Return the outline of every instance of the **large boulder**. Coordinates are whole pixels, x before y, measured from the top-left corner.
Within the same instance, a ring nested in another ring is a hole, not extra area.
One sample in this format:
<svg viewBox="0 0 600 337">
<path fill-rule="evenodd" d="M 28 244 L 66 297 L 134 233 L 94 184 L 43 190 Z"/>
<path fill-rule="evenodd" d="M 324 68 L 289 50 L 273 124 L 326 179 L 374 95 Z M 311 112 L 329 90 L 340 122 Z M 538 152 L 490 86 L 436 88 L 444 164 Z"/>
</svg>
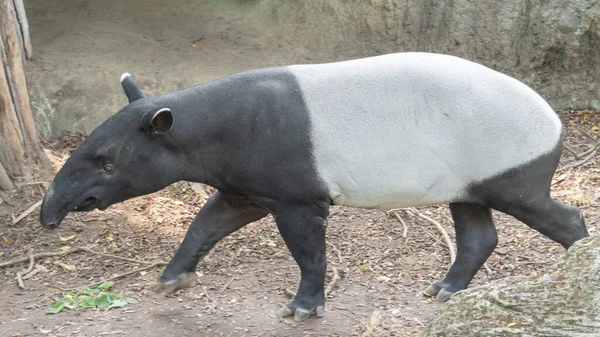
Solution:
<svg viewBox="0 0 600 337">
<path fill-rule="evenodd" d="M 421 337 L 486 336 L 558 336 L 567 337 L 600 336 L 600 237 L 591 237 L 576 242 L 559 261 L 533 276 L 516 276 L 495 281 L 487 285 L 473 288 L 455 294 L 428 323 Z"/>
</svg>

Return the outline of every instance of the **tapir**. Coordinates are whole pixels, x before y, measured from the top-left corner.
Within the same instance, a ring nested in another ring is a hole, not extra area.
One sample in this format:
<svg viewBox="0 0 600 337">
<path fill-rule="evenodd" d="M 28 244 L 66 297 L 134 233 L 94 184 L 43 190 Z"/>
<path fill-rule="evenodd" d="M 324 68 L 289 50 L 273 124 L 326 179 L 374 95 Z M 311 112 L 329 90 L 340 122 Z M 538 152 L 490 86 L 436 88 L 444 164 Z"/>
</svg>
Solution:
<svg viewBox="0 0 600 337">
<path fill-rule="evenodd" d="M 50 184 L 41 207 L 41 225 L 55 229 L 70 211 L 104 210 L 115 203 L 157 191 L 180 180 L 208 184 L 217 190 L 196 215 L 177 252 L 158 280 L 159 289 L 170 292 L 190 286 L 198 262 L 219 240 L 247 224 L 272 214 L 280 233 L 300 269 L 301 277 L 296 296 L 280 313 L 302 321 L 312 315 L 323 316 L 325 303 L 324 288 L 326 269 L 326 228 L 330 205 L 380 209 L 448 203 L 456 231 L 457 256 L 446 276 L 425 289 L 425 293 L 442 301 L 466 287 L 497 245 L 497 235 L 490 209 L 509 214 L 567 248 L 588 234 L 583 217 L 578 209 L 550 198 L 550 185 L 561 155 L 562 125 L 554 110 L 533 90 L 518 80 L 479 64 L 453 56 L 429 53 L 399 53 L 334 63 L 288 66 L 248 71 L 164 95 L 147 97 L 127 72 L 120 79 L 129 104 L 97 127 L 69 158 Z"/>
</svg>

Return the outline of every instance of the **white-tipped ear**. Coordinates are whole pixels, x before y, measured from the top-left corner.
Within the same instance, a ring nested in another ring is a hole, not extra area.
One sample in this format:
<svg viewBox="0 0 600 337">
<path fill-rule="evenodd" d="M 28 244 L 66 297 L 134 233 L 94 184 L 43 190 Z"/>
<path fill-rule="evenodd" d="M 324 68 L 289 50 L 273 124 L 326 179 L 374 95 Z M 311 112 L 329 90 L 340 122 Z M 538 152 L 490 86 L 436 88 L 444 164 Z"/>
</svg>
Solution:
<svg viewBox="0 0 600 337">
<path fill-rule="evenodd" d="M 146 97 L 142 91 L 139 87 L 134 81 L 129 73 L 124 73 L 120 78 L 122 89 L 123 87 L 124 92 L 128 99 L 129 103 L 131 103 L 137 100 Z"/>
<path fill-rule="evenodd" d="M 127 77 L 131 77 L 131 74 L 127 72 L 126 72 L 122 74 L 120 78 L 120 82 L 122 83 Z"/>
</svg>

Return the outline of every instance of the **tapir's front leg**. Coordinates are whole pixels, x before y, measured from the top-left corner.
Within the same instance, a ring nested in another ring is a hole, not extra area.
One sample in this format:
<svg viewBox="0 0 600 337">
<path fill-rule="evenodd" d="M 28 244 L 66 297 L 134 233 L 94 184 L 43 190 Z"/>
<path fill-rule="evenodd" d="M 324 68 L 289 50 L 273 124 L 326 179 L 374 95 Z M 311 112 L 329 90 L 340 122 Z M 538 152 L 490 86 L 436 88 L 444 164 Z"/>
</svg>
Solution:
<svg viewBox="0 0 600 337">
<path fill-rule="evenodd" d="M 314 314 L 319 317 L 323 316 L 325 300 L 324 287 L 326 268 L 326 218 L 329 210 L 314 205 L 308 206 L 301 206 L 295 205 L 290 207 L 281 207 L 274 215 L 280 233 L 301 270 L 301 278 L 296 297 L 282 310 L 281 316 L 294 315 L 295 321 L 302 321 Z"/>
<path fill-rule="evenodd" d="M 194 220 L 175 256 L 169 263 L 159 280 L 158 290 L 171 293 L 183 288 L 189 287 L 194 277 L 194 272 L 199 261 L 220 239 L 249 223 L 260 219 L 269 213 L 260 208 L 244 197 L 232 196 L 217 191 L 202 208 Z"/>
</svg>

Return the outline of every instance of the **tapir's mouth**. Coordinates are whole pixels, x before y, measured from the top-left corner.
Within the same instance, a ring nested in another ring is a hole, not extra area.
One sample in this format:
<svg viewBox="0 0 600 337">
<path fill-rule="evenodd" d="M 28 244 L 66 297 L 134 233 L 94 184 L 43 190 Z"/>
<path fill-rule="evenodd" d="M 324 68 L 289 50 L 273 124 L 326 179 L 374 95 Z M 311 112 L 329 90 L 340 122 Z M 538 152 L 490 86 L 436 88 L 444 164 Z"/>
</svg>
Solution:
<svg viewBox="0 0 600 337">
<path fill-rule="evenodd" d="M 98 199 L 92 196 L 90 196 L 83 200 L 79 205 L 75 206 L 73 210 L 76 211 L 81 212 L 86 211 L 90 211 L 98 207 L 99 203 Z"/>
</svg>

